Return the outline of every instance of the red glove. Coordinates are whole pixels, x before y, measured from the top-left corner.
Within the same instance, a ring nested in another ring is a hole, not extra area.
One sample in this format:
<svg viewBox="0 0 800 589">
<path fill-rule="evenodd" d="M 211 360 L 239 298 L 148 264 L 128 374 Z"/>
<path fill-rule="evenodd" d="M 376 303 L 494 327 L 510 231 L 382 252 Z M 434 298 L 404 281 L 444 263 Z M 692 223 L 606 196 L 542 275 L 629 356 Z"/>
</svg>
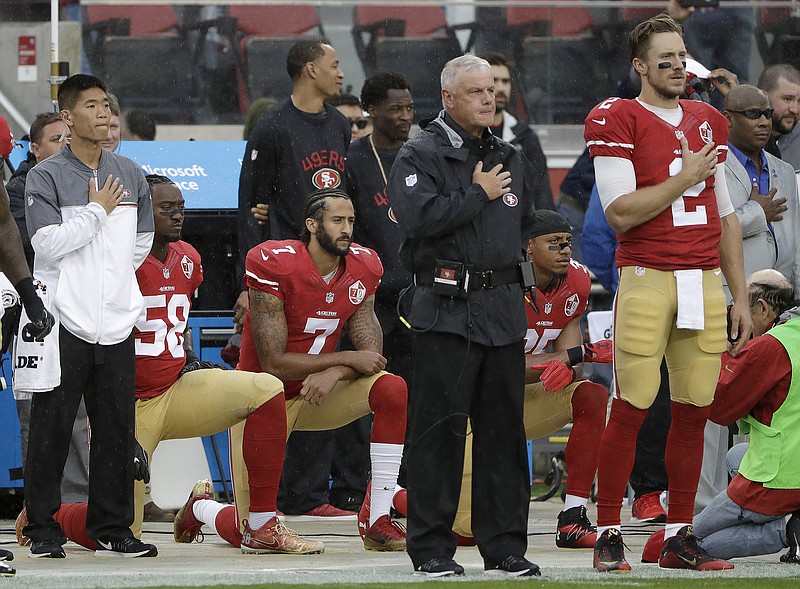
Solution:
<svg viewBox="0 0 800 589">
<path fill-rule="evenodd" d="M 13 147 L 13 135 L 10 130 L 7 120 L 0 114 L 0 157 L 8 158 L 12 151 Z"/>
<path fill-rule="evenodd" d="M 596 342 L 584 344 L 584 349 L 583 362 L 591 362 L 595 363 L 608 364 L 613 362 L 613 344 L 612 340 L 600 340 Z"/>
<path fill-rule="evenodd" d="M 575 377 L 575 371 L 560 360 L 552 360 L 544 364 L 536 365 L 532 366 L 533 369 L 541 370 L 540 380 L 546 392 L 553 392 L 562 389 L 574 381 Z"/>
</svg>

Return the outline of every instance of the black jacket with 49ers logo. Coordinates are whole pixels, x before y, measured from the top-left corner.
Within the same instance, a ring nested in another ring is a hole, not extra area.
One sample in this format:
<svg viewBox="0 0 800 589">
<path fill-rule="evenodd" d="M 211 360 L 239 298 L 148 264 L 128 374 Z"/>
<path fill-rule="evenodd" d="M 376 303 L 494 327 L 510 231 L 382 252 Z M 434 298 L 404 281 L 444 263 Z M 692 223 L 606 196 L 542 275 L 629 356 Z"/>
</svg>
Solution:
<svg viewBox="0 0 800 589">
<path fill-rule="evenodd" d="M 303 224 L 303 210 L 306 197 L 317 188 L 344 187 L 345 160 L 351 135 L 350 125 L 346 117 L 327 103 L 321 113 L 313 114 L 299 111 L 288 98 L 261 118 L 251 132 L 243 158 L 239 184 L 238 207 L 238 238 L 239 260 L 237 275 L 243 277 L 245 257 L 250 248 L 268 239 L 297 239 Z M 268 225 L 259 226 L 249 209 L 258 203 L 270 204 Z"/>
<path fill-rule="evenodd" d="M 443 112 L 427 125 L 401 148 L 390 174 L 388 196 L 404 238 L 399 256 L 405 268 L 431 281 L 437 260 L 461 261 L 479 272 L 510 270 L 524 259 L 528 237 L 533 230 L 534 201 L 533 169 L 523 154 L 510 144 L 494 136 L 487 129 L 481 138 L 472 137 Z M 415 328 L 470 337 L 472 342 L 488 346 L 503 346 L 522 340 L 527 330 L 523 294 L 519 284 L 503 284 L 487 290 L 470 291 L 469 300 L 441 297 L 419 281 L 409 295 L 406 317 Z M 498 164 L 511 174 L 510 193 L 491 201 L 482 187 L 471 180 L 478 160 L 483 162 L 483 170 L 490 170 Z"/>
</svg>

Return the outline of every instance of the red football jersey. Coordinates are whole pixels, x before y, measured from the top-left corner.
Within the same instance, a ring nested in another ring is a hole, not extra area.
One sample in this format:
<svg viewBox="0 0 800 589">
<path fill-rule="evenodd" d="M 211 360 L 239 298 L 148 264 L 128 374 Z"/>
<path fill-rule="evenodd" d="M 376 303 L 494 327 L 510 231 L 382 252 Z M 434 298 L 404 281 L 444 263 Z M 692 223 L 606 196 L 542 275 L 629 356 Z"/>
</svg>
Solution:
<svg viewBox="0 0 800 589">
<path fill-rule="evenodd" d="M 685 135 L 690 150 L 699 151 L 704 145 L 712 143 L 716 146 L 719 162 L 723 162 L 727 154 L 728 129 L 726 119 L 709 104 L 692 100 L 680 100 L 684 116 L 676 128 L 634 100 L 610 98 L 595 107 L 585 120 L 585 138 L 592 157 L 603 156 L 623 158 L 632 161 L 635 170 L 637 189 L 658 185 L 681 171 L 682 161 L 679 137 Z M 714 188 L 715 177 L 711 177 L 691 187 L 668 208 L 652 219 L 618 235 L 619 246 L 616 255 L 617 267 L 638 265 L 666 271 L 691 268 L 712 269 L 720 265 L 719 243 L 721 226 Z"/>
<path fill-rule="evenodd" d="M 326 283 L 314 265 L 304 243 L 298 240 L 266 241 L 249 251 L 246 260 L 245 282 L 248 287 L 266 292 L 283 300 L 288 334 L 286 352 L 315 354 L 336 352 L 343 326 L 361 305 L 366 298 L 377 291 L 383 271 L 382 265 L 374 250 L 353 244 L 331 283 Z M 245 319 L 240 357 L 237 369 L 258 372 L 262 371 L 250 330 L 249 312 Z M 290 398 L 298 394 L 302 385 L 301 381 L 284 382 L 286 395 Z"/>
<path fill-rule="evenodd" d="M 586 267 L 572 259 L 566 277 L 559 287 L 548 293 L 543 292 L 537 287 L 535 291 L 536 297 L 536 305 L 539 310 L 538 314 L 530 302 L 529 295 L 526 295 L 527 302 L 526 306 L 528 326 L 525 338 L 525 352 L 532 354 L 542 353 L 560 334 L 569 322 L 583 314 L 587 307 L 591 286 L 591 278 Z"/>
<path fill-rule="evenodd" d="M 144 399 L 160 395 L 176 381 L 181 370 L 185 364 L 184 337 L 191 304 L 191 295 L 203 282 L 203 271 L 199 253 L 185 241 L 169 243 L 168 253 L 164 264 L 150 254 L 135 273 L 144 299 L 144 307 L 134 327 L 136 362 L 136 397 Z"/>
</svg>

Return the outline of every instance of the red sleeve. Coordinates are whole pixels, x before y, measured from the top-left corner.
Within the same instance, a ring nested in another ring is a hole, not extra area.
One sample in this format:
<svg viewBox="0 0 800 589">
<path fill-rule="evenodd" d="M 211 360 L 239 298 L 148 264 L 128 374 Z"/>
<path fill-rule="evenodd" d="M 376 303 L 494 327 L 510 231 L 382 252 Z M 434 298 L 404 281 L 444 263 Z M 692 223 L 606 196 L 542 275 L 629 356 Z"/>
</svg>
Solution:
<svg viewBox="0 0 800 589">
<path fill-rule="evenodd" d="M 632 159 L 634 144 L 634 132 L 632 123 L 633 119 L 629 114 L 630 101 L 623 99 L 612 97 L 596 106 L 585 119 L 585 128 L 584 137 L 591 157 L 604 156 Z"/>
<path fill-rule="evenodd" d="M 576 269 L 575 273 L 577 277 L 577 284 L 576 291 L 579 295 L 581 303 L 579 308 L 576 314 L 580 316 L 586 311 L 590 297 L 591 287 L 591 277 L 587 268 L 583 265 L 572 260 L 571 263 L 576 263 Z"/>
<path fill-rule="evenodd" d="M 380 284 L 384 270 L 380 259 L 377 253 L 372 249 L 356 244 L 351 244 L 349 256 L 357 260 L 363 268 L 363 275 L 368 296 L 375 294 Z"/>
<path fill-rule="evenodd" d="M 783 346 L 773 336 L 765 335 L 754 339 L 734 358 L 726 351 L 722 357 L 722 367 L 711 409 L 710 419 L 720 425 L 729 425 L 748 414 L 768 395 L 774 392 L 782 380 L 791 375 L 791 362 Z M 761 422 L 763 416 L 756 415 Z M 786 391 L 782 391 L 784 399 Z"/>
<path fill-rule="evenodd" d="M 251 249 L 247 254 L 245 266 L 245 276 L 244 278 L 246 287 L 266 292 L 284 299 L 284 294 L 280 288 L 280 281 L 286 277 L 276 275 L 270 262 L 276 258 L 266 253 L 265 254 L 261 244 Z"/>
</svg>

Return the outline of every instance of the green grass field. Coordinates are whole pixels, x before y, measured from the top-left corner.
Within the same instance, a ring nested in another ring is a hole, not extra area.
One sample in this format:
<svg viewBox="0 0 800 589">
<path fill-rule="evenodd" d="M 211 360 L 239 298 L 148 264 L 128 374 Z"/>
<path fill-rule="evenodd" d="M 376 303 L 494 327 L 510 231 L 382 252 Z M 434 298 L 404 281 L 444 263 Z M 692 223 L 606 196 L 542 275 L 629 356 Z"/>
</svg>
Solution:
<svg viewBox="0 0 800 589">
<path fill-rule="evenodd" d="M 685 588 L 692 589 L 753 589 L 762 584 L 770 589 L 797 589 L 800 584 L 800 567 L 798 567 L 798 577 L 778 579 L 774 578 L 726 578 L 717 576 L 709 577 L 645 579 L 611 575 L 585 582 L 569 582 L 553 581 L 538 578 L 496 581 L 492 580 L 471 581 L 456 579 L 450 581 L 434 580 L 426 583 L 440 583 L 457 584 L 459 589 L 476 588 L 487 588 L 498 589 L 526 587 L 541 587 L 547 589 L 585 589 L 589 587 L 629 587 L 639 589 Z M 415 582 L 383 584 L 354 584 L 344 583 L 335 585 L 336 589 L 420 589 L 420 581 Z M 296 584 L 265 584 L 263 585 L 247 585 L 247 589 L 254 589 L 260 587 L 272 589 L 319 589 L 320 585 Z M 207 589 L 229 589 L 246 586 L 217 585 Z M 192 586 L 191 589 L 206 589 L 200 586 Z M 176 589 L 165 587 L 156 589 Z"/>
</svg>

